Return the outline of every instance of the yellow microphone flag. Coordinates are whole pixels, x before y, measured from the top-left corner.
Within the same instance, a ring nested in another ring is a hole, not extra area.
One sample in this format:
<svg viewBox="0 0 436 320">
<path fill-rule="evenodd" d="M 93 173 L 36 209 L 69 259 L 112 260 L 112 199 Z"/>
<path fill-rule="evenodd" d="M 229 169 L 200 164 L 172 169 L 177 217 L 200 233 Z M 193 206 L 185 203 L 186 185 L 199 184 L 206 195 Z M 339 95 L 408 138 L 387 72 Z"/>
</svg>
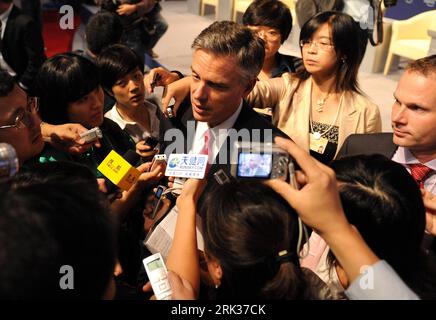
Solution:
<svg viewBox="0 0 436 320">
<path fill-rule="evenodd" d="M 106 177 L 113 183 L 118 187 L 123 190 L 128 191 L 135 182 L 136 182 L 140 175 L 140 172 L 121 156 L 116 152 L 113 149 L 100 164 L 97 169 Z"/>
</svg>

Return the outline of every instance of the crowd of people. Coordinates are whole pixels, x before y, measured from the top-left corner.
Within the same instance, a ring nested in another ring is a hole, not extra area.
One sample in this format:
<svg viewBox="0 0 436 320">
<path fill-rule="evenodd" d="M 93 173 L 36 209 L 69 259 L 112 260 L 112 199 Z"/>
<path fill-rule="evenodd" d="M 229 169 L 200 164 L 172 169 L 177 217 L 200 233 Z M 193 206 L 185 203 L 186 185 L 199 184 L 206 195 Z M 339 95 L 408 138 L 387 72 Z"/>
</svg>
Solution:
<svg viewBox="0 0 436 320">
<path fill-rule="evenodd" d="M 382 133 L 379 109 L 359 87 L 358 73 L 366 48 L 359 25 L 346 12 L 326 11 L 315 14 L 302 25 L 300 36 L 301 59 L 277 52 L 292 30 L 292 18 L 289 8 L 278 0 L 254 0 L 243 15 L 243 24 L 220 20 L 205 28 L 192 42 L 191 76 L 160 67 L 145 73 L 144 60 L 167 27 L 156 1 L 99 1 L 102 10 L 91 17 L 86 27 L 86 51 L 61 53 L 46 59 L 38 21 L 18 9 L 10 0 L 0 0 L 1 41 L 0 68 L 0 142 L 13 146 L 19 166 L 18 174 L 1 173 L 0 226 L 0 299 L 150 299 L 153 293 L 141 260 L 152 254 L 145 240 L 159 219 L 170 211 L 177 210 L 175 229 L 165 258 L 173 299 L 265 299 L 269 300 L 406 299 L 436 299 L 436 173 L 436 54 L 410 62 L 395 88 L 391 119 L 393 133 Z M 270 179 L 276 159 L 262 153 L 245 154 L 240 160 L 238 179 L 233 172 L 234 139 L 268 145 L 273 142 L 293 163 L 297 171 L 282 179 Z M 175 153 L 208 155 L 204 179 L 181 179 L 165 176 L 166 163 L 153 161 L 155 155 Z M 115 186 L 98 168 L 112 150 L 127 158 L 139 175 L 128 191 Z M 66 266 L 74 271 L 74 289 L 60 285 L 60 270 Z M 96 141 L 85 141 L 81 134 L 98 127 L 102 135 Z M 149 95 L 157 85 L 166 87 L 162 102 Z M 155 194 L 157 186 L 166 187 L 163 210 Z"/>
</svg>

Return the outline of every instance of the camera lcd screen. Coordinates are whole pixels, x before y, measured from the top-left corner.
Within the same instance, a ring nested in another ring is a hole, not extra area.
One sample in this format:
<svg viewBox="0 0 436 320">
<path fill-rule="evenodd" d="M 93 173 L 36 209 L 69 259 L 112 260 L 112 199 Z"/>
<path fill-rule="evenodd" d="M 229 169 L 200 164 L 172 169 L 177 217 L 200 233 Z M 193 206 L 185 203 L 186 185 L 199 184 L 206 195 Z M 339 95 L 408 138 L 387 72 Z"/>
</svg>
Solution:
<svg viewBox="0 0 436 320">
<path fill-rule="evenodd" d="M 237 173 L 238 177 L 253 178 L 269 178 L 271 173 L 272 159 L 272 154 L 256 153 L 247 153 L 241 152 L 238 156 L 238 168 Z"/>
</svg>

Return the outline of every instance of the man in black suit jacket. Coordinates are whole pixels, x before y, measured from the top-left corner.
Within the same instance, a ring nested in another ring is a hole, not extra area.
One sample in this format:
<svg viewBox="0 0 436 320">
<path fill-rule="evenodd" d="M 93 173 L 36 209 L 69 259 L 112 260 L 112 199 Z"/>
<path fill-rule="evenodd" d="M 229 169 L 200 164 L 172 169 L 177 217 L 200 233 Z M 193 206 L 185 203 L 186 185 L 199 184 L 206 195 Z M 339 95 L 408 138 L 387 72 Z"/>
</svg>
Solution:
<svg viewBox="0 0 436 320">
<path fill-rule="evenodd" d="M 264 55 L 264 49 L 263 42 L 256 37 L 247 29 L 232 22 L 224 21 L 214 23 L 200 33 L 191 47 L 194 49 L 192 67 L 193 78 L 190 89 L 190 100 L 185 100 L 178 110 L 175 118 L 163 120 L 161 124 L 162 138 L 167 132 L 167 138 L 163 145 L 165 153 L 172 153 L 175 145 L 182 146 L 176 153 L 198 152 L 204 144 L 202 132 L 210 130 L 212 136 L 216 138 L 218 131 L 229 133 L 223 136 L 219 135 L 225 142 L 221 144 L 215 139 L 209 143 L 210 152 L 213 156 L 209 161 L 215 160 L 208 172 L 208 189 L 216 183 L 212 175 L 222 168 L 226 174 L 230 175 L 231 141 L 238 135 L 247 137 L 250 141 L 265 142 L 273 142 L 273 136 L 287 136 L 265 120 L 243 102 L 255 84 L 256 78 L 262 66 Z M 169 131 L 173 127 L 181 131 L 178 136 Z"/>
<path fill-rule="evenodd" d="M 336 158 L 338 159 L 346 156 L 350 156 L 362 154 L 370 155 L 371 154 L 381 154 L 389 158 L 392 158 L 398 148 L 398 146 L 393 143 L 393 133 L 375 133 L 373 134 L 355 134 L 351 135 L 345 140 L 343 145 L 338 153 Z"/>
<path fill-rule="evenodd" d="M 352 135 L 347 138 L 338 154 L 338 158 L 345 156 L 376 153 L 381 154 L 403 165 L 407 168 L 417 164 L 422 164 L 433 170 L 424 178 L 423 185 L 428 192 L 427 197 L 431 197 L 429 193 L 436 194 L 436 84 L 436 54 L 415 61 L 407 67 L 399 82 L 394 95 L 395 99 L 391 116 L 393 133 L 368 134 Z M 436 215 L 427 214 L 427 231 L 436 236 Z M 433 241 L 432 250 L 436 253 L 436 241 Z"/>
<path fill-rule="evenodd" d="M 12 0 L 0 0 L 0 16 L 10 10 L 7 20 L 6 26 L 2 25 L 4 32 L 1 43 L 1 53 L 5 61 L 12 70 L 16 73 L 16 77 L 20 85 L 25 89 L 32 91 L 34 80 L 39 68 L 45 60 L 44 47 L 41 29 L 32 18 L 22 13 L 21 10 L 12 4 Z"/>
<path fill-rule="evenodd" d="M 430 163 L 436 159 L 436 58 L 436 54 L 428 57 L 417 60 L 408 66 L 406 70 L 400 79 L 394 95 L 395 101 L 392 107 L 391 119 L 392 123 L 393 133 L 367 134 L 357 134 L 349 136 L 344 143 L 337 157 L 360 154 L 371 154 L 378 153 L 393 158 L 397 150 L 408 152 L 415 161 L 423 164 Z"/>
</svg>

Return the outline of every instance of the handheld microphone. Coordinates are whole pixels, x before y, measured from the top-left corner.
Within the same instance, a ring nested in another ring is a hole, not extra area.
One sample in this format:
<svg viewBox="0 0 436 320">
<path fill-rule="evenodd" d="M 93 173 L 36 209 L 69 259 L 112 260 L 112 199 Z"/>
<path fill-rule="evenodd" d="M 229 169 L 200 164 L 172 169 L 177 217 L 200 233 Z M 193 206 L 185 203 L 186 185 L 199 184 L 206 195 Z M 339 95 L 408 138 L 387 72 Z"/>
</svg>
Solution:
<svg viewBox="0 0 436 320">
<path fill-rule="evenodd" d="M 133 151 L 129 150 L 125 153 L 123 157 L 113 150 L 112 150 L 101 163 L 97 168 L 108 180 L 119 188 L 123 190 L 128 191 L 135 182 L 136 182 L 140 175 L 140 172 L 136 169 L 134 165 L 139 161 L 139 155 Z"/>
<path fill-rule="evenodd" d="M 18 172 L 19 166 L 19 162 L 16 153 L 15 149 L 9 144 L 5 143 L 0 143 L 0 178 L 8 178 L 13 176 Z"/>
</svg>

